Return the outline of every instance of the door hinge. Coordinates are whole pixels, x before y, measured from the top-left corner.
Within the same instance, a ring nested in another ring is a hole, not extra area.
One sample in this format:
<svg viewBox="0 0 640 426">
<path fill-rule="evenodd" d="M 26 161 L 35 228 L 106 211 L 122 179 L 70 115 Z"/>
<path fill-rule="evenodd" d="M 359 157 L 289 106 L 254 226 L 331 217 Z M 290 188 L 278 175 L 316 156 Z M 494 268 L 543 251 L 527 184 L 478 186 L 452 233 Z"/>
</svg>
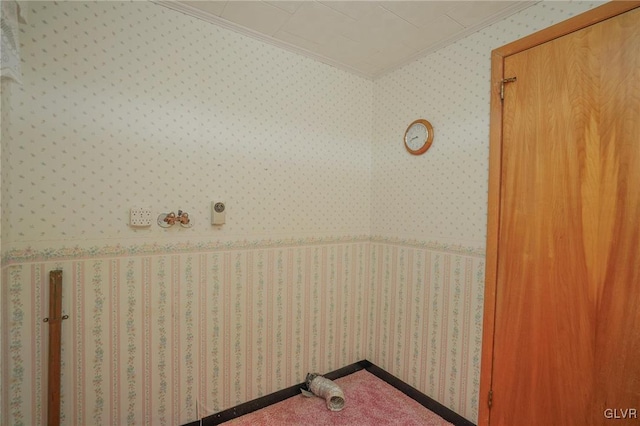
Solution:
<svg viewBox="0 0 640 426">
<path fill-rule="evenodd" d="M 504 87 L 506 83 L 508 83 L 515 82 L 517 79 L 517 77 L 510 77 L 512 78 L 507 78 L 502 80 L 501 82 L 500 91 L 500 98 L 502 102 L 504 99 Z"/>
<path fill-rule="evenodd" d="M 492 406 L 493 395 L 493 391 L 491 390 L 490 389 L 488 396 L 488 407 L 491 408 Z"/>
</svg>

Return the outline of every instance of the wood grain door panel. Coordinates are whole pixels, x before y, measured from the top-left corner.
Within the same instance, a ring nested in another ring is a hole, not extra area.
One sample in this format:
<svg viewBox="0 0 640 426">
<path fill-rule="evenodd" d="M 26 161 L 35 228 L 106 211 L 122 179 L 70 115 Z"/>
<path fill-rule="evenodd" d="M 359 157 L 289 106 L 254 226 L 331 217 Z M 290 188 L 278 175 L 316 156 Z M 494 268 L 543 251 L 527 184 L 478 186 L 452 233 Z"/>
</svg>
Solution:
<svg viewBox="0 0 640 426">
<path fill-rule="evenodd" d="M 498 425 L 586 425 L 607 424 L 604 409 L 636 408 L 640 412 L 640 47 L 640 11 L 634 10 L 505 58 L 504 77 L 516 77 L 518 81 L 506 85 L 503 115 L 501 184 L 493 369 L 491 423 Z M 639 422 L 635 419 L 618 419 L 618 424 Z"/>
</svg>

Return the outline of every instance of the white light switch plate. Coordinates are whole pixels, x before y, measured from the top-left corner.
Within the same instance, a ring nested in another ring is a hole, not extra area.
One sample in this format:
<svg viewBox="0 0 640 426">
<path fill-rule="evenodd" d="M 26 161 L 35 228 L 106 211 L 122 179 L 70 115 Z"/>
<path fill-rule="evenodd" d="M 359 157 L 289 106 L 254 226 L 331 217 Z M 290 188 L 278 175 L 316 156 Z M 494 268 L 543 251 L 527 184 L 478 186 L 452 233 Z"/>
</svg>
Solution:
<svg viewBox="0 0 640 426">
<path fill-rule="evenodd" d="M 152 214 L 151 209 L 145 208 L 130 208 L 130 226 L 135 227 L 144 227 L 151 226 L 152 222 Z"/>
</svg>

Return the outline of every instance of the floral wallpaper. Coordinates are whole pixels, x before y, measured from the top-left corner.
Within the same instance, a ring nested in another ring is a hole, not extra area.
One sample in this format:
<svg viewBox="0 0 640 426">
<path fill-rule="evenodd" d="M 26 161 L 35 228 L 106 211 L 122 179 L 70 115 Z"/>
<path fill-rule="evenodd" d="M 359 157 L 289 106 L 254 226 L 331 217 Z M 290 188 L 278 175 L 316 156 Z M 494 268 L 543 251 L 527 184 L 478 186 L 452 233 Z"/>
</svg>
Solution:
<svg viewBox="0 0 640 426">
<path fill-rule="evenodd" d="M 48 270 L 64 270 L 63 312 L 70 316 L 63 324 L 62 425 L 135 424 L 180 425 L 302 381 L 308 371 L 327 372 L 366 358 L 474 422 L 477 417 L 482 318 L 488 141 L 489 55 L 492 49 L 594 6 L 591 2 L 543 2 L 372 82 L 149 2 L 27 2 L 28 22 L 20 25 L 23 83 L 2 91 L 2 261 L 0 363 L 0 424 L 38 425 L 46 422 L 47 324 Z M 193 228 L 133 228 L 128 225 L 130 207 L 148 207 L 156 214 L 183 209 L 194 219 Z M 419 116 L 431 120 L 437 136 L 429 153 L 416 158 L 405 153 L 400 139 L 407 125 Z M 227 202 L 227 223 L 221 227 L 210 226 L 210 202 Z"/>
<path fill-rule="evenodd" d="M 29 22 L 22 26 L 23 86 L 15 86 L 10 105 L 13 126 L 4 144 L 12 159 L 6 166 L 9 182 L 2 217 L 15 217 L 4 230 L 5 251 L 18 247 L 49 247 L 52 241 L 73 246 L 88 241 L 101 246 L 106 239 L 127 243 L 246 238 L 250 236 L 308 237 L 369 234 L 372 84 L 364 79 L 149 2 L 46 2 L 27 2 Z M 133 207 L 149 207 L 155 215 L 180 209 L 189 213 L 193 228 L 130 228 L 128 211 Z M 211 226 L 211 201 L 225 201 L 228 210 L 225 226 Z"/>
<path fill-rule="evenodd" d="M 484 263 L 482 254 L 413 243 L 365 239 L 361 241 L 336 241 L 270 246 L 257 243 L 251 248 L 230 246 L 204 250 L 106 255 L 98 253 L 12 263 L 3 269 L 4 296 L 11 308 L 7 311 L 11 332 L 2 336 L 9 363 L 2 372 L 7 406 L 2 419 L 8 424 L 43 424 L 46 418 L 47 324 L 41 320 L 48 316 L 48 270 L 63 269 L 63 313 L 70 316 L 62 326 L 62 424 L 183 424 L 304 381 L 307 371 L 328 372 L 363 359 L 374 359 L 412 386 L 423 386 L 437 398 L 468 417 L 476 416 L 479 375 L 482 297 Z"/>
<path fill-rule="evenodd" d="M 11 334 L 4 336 L 11 368 L 3 373 L 7 384 L 8 410 L 3 410 L 3 424 L 43 424 L 46 414 L 47 324 L 42 322 L 48 310 L 48 270 L 63 269 L 63 312 L 70 317 L 63 323 L 62 352 L 62 424 L 147 424 L 170 425 L 182 424 L 301 382 L 309 371 L 331 371 L 365 358 L 367 281 L 369 242 L 356 242 L 344 244 L 267 248 L 142 256 L 78 258 L 71 260 L 14 265 L 4 270 L 3 281 L 7 283 L 7 295 L 12 307 L 10 312 Z"/>
</svg>

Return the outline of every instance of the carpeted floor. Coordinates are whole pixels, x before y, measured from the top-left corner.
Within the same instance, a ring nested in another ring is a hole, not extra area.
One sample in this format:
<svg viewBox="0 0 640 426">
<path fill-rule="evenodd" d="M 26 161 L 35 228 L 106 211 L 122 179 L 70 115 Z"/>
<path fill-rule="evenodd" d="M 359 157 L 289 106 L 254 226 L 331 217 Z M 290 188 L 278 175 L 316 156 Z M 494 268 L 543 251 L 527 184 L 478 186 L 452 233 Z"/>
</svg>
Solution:
<svg viewBox="0 0 640 426">
<path fill-rule="evenodd" d="M 327 409 L 325 401 L 318 397 L 309 398 L 299 395 L 224 423 L 226 425 L 337 425 L 363 426 L 368 425 L 416 425 L 424 426 L 447 425 L 451 424 L 387 383 L 365 370 L 361 370 L 346 376 L 335 380 L 345 394 L 345 408 L 337 412 L 333 412 Z"/>
</svg>

